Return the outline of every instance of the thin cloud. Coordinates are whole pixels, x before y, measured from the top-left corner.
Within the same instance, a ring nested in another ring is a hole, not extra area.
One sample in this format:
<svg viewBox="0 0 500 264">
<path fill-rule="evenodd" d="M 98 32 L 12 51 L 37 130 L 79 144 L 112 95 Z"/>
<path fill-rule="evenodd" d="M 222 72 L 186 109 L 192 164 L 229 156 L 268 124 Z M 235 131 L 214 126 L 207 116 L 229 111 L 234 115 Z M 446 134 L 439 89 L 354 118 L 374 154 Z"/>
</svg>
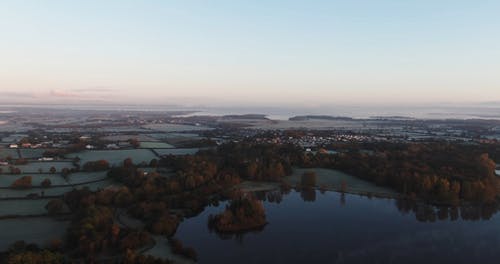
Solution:
<svg viewBox="0 0 500 264">
<path fill-rule="evenodd" d="M 28 92 L 0 92 L 0 96 L 4 97 L 15 98 L 35 98 L 39 97 L 34 93 Z"/>
<path fill-rule="evenodd" d="M 75 98 L 80 98 L 82 97 L 81 94 L 72 92 L 71 91 L 57 90 L 54 89 L 50 91 L 50 95 L 53 97 L 58 97 Z"/>
<path fill-rule="evenodd" d="M 73 92 L 82 93 L 103 93 L 114 92 L 117 90 L 112 88 L 106 87 L 90 87 L 88 88 L 84 88 L 72 89 Z"/>
</svg>

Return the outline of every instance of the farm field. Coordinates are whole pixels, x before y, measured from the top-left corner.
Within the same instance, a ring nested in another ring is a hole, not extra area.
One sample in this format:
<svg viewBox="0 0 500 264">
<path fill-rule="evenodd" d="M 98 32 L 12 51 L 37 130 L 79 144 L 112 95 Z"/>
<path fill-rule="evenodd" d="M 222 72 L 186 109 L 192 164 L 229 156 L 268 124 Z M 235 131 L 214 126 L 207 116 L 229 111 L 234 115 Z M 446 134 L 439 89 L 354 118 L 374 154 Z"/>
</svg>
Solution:
<svg viewBox="0 0 500 264">
<path fill-rule="evenodd" d="M 10 157 L 14 159 L 20 158 L 19 157 L 17 150 L 18 149 L 12 149 L 1 147 L 0 148 L 0 159 L 7 159 L 5 158 Z"/>
<path fill-rule="evenodd" d="M 46 214 L 47 210 L 45 208 L 46 204 L 51 200 L 49 199 L 40 199 L 32 200 L 27 199 L 23 200 L 0 200 L 0 217 L 7 216 L 17 215 L 21 216 L 32 215 L 39 215 Z"/>
<path fill-rule="evenodd" d="M 112 165 L 116 166 L 121 165 L 124 160 L 130 157 L 134 163 L 138 163 L 145 162 L 149 163 L 152 159 L 157 158 L 155 154 L 149 149 L 126 149 L 124 150 L 87 150 L 76 153 L 72 153 L 65 156 L 68 158 L 73 158 L 78 157 L 81 159 L 80 164 L 85 164 L 86 162 L 100 160 L 106 160 Z"/>
<path fill-rule="evenodd" d="M 10 175 L 2 174 L 4 175 L 0 175 L 0 187 L 9 187 L 13 182 L 22 177 L 27 176 L 31 176 L 32 178 L 32 185 L 35 186 L 40 186 L 41 182 L 46 179 L 50 180 L 52 185 L 66 185 L 67 183 L 61 175 L 57 174 L 28 174 L 14 175 Z"/>
<path fill-rule="evenodd" d="M 21 157 L 21 158 L 30 159 L 35 159 L 43 157 L 43 153 L 52 149 L 20 149 Z"/>
<path fill-rule="evenodd" d="M 155 149 L 155 150 L 160 156 L 167 155 L 183 155 L 194 154 L 200 150 L 199 148 L 174 148 L 172 149 Z"/>
<path fill-rule="evenodd" d="M 149 141 L 147 142 L 140 142 L 140 148 L 152 149 L 159 148 L 174 148 L 174 146 L 170 144 L 162 142 L 158 142 L 154 141 L 153 142 Z"/>
<path fill-rule="evenodd" d="M 28 164 L 24 165 L 14 165 L 21 170 L 21 172 L 26 174 L 31 173 L 39 173 L 41 168 L 42 173 L 47 173 L 49 172 L 51 167 L 53 167 L 57 170 L 55 171 L 60 173 L 63 168 L 67 168 L 70 169 L 74 167 L 72 163 L 73 162 L 61 161 L 51 161 L 43 162 L 45 161 L 40 162 L 36 161 L 37 162 L 29 162 Z"/>
<path fill-rule="evenodd" d="M 286 182 L 293 186 L 301 183 L 301 176 L 306 172 L 312 171 L 316 173 L 316 187 L 320 187 L 322 186 L 330 189 L 337 190 L 341 188 L 342 182 L 346 182 L 347 191 L 354 192 L 367 192 L 387 194 L 396 194 L 396 192 L 388 188 L 378 186 L 372 183 L 347 174 L 340 171 L 330 169 L 318 168 L 305 169 L 301 168 L 294 168 L 292 175 L 284 178 Z"/>
<path fill-rule="evenodd" d="M 62 239 L 70 222 L 64 221 L 60 221 L 47 217 L 35 217 L 33 218 L 11 219 L 6 219 L 0 220 L 0 230 L 2 230 L 2 239 L 0 239 L 0 251 L 5 251 L 13 241 L 18 241 L 20 237 L 21 239 L 28 243 L 36 243 L 42 246 L 48 245 L 52 239 Z"/>
</svg>

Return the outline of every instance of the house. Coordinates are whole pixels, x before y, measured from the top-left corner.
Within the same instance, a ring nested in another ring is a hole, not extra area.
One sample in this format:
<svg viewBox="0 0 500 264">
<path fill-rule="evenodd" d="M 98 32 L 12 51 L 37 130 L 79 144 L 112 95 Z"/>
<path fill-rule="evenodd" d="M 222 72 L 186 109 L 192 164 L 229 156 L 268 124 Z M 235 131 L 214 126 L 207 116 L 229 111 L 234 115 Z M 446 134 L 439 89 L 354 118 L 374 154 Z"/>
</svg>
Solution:
<svg viewBox="0 0 500 264">
<path fill-rule="evenodd" d="M 13 149 L 17 149 L 18 147 L 18 145 L 16 144 L 11 144 L 10 143 L 9 148 Z"/>
<path fill-rule="evenodd" d="M 22 146 L 20 147 L 25 148 L 31 148 L 32 144 L 30 143 L 24 143 L 20 145 Z"/>
<path fill-rule="evenodd" d="M 118 146 L 121 147 L 129 147 L 133 146 L 128 142 L 124 141 L 122 141 L 118 143 Z"/>
<path fill-rule="evenodd" d="M 0 161 L 0 166 L 8 166 L 9 164 L 9 163 L 4 161 Z"/>
<path fill-rule="evenodd" d="M 55 158 L 47 157 L 43 157 L 38 159 L 40 161 L 53 161 L 54 159 Z"/>
<path fill-rule="evenodd" d="M 107 144 L 106 147 L 108 149 L 119 149 L 119 146 L 116 144 Z"/>
</svg>

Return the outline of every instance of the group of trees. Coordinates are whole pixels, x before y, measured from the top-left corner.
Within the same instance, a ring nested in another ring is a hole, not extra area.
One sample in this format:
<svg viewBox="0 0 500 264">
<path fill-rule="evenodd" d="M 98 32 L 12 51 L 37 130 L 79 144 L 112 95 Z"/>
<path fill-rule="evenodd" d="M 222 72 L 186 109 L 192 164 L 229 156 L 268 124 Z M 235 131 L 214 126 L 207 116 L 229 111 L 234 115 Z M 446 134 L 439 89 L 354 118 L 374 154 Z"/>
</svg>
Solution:
<svg viewBox="0 0 500 264">
<path fill-rule="evenodd" d="M 35 263 L 43 264 L 48 263 L 55 264 L 64 263 L 64 258 L 63 256 L 57 247 L 55 247 L 44 249 L 40 248 L 36 245 L 32 244 L 27 244 L 22 241 L 18 241 L 13 244 L 6 253 L 4 257 L 0 257 L 0 263 L 14 264 Z"/>
<path fill-rule="evenodd" d="M 166 203 L 161 201 L 144 201 L 133 205 L 128 211 L 130 215 L 136 218 L 141 219 L 145 223 L 148 230 L 154 234 L 159 234 L 168 236 L 172 236 L 176 230 L 179 223 L 179 218 L 174 215 L 171 215 L 168 208 Z"/>
<path fill-rule="evenodd" d="M 115 207 L 124 206 L 122 199 L 123 193 L 129 192 L 125 188 L 114 190 L 103 190 L 96 192 L 92 192 L 87 189 L 76 190 L 66 193 L 62 201 L 53 200 L 46 207 L 58 212 L 62 206 L 68 206 L 73 213 L 73 217 L 68 231 L 65 246 L 75 257 L 82 257 L 90 262 L 95 261 L 98 256 L 104 252 L 111 254 L 123 255 L 129 250 L 135 250 L 151 242 L 151 238 L 148 232 L 136 230 L 121 226 L 117 222 L 115 216 Z"/>
<path fill-rule="evenodd" d="M 197 254 L 193 248 L 188 247 L 184 247 L 181 241 L 177 239 L 173 238 L 170 238 L 169 241 L 170 244 L 173 252 L 176 254 L 184 256 L 195 261 L 197 261 Z"/>
<path fill-rule="evenodd" d="M 11 188 L 18 189 L 24 189 L 31 188 L 32 186 L 32 176 L 24 176 L 16 180 L 11 184 Z"/>
<path fill-rule="evenodd" d="M 243 196 L 232 200 L 225 210 L 225 211 L 217 215 L 210 215 L 209 220 L 209 228 L 214 229 L 219 232 L 224 233 L 232 233 L 261 228 L 267 223 L 264 207 L 261 201 L 249 196 Z"/>
<path fill-rule="evenodd" d="M 413 213 L 418 221 L 425 222 L 433 222 L 441 220 L 446 220 L 455 221 L 459 219 L 476 221 L 477 220 L 489 220 L 498 210 L 498 204 L 487 204 L 477 205 L 468 204 L 447 206 L 447 205 L 434 206 L 430 204 L 407 199 L 396 199 L 396 205 L 398 210 L 404 213 Z"/>
<path fill-rule="evenodd" d="M 130 249 L 126 251 L 123 261 L 124 264 L 172 264 L 173 262 L 169 260 L 165 260 L 160 258 L 152 257 L 154 256 L 148 255 L 139 254 L 135 251 Z"/>
<path fill-rule="evenodd" d="M 109 169 L 110 167 L 110 165 L 108 161 L 104 160 L 98 160 L 96 161 L 92 161 L 86 162 L 83 166 L 83 171 L 91 172 L 100 171 L 104 171 Z"/>
<path fill-rule="evenodd" d="M 334 168 L 341 170 L 363 179 L 374 182 L 379 185 L 387 186 L 411 197 L 451 204 L 456 204 L 461 200 L 484 203 L 491 203 L 496 202 L 499 189 L 499 181 L 495 173 L 495 162 L 489 158 L 488 154 L 480 152 L 469 146 L 438 142 L 440 143 L 403 143 L 365 144 L 356 146 L 347 151 L 335 156 L 331 155 L 318 154 L 314 156 L 305 155 L 301 162 L 304 167 L 315 166 Z"/>
<path fill-rule="evenodd" d="M 10 174 L 14 175 L 18 175 L 22 173 L 21 169 L 17 167 L 13 166 L 9 166 L 8 169 L 7 173 Z M 62 173 L 67 172 L 67 173 L 74 172 L 75 170 L 73 167 L 71 170 L 67 168 L 63 168 L 61 171 Z M 57 169 L 53 166 L 49 168 L 49 173 L 51 174 L 55 174 L 57 171 Z M 39 175 L 43 173 L 43 169 L 39 167 L 38 171 Z M 1 167 L 0 170 L 0 174 L 4 173 L 3 169 Z"/>
</svg>

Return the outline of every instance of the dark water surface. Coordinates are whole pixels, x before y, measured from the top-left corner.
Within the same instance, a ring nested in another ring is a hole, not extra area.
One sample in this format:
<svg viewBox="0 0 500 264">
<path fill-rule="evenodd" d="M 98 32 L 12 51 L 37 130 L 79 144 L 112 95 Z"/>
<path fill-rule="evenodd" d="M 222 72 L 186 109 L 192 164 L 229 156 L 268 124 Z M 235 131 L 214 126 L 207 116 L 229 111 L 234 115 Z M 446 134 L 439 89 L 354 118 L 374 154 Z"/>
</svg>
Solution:
<svg viewBox="0 0 500 264">
<path fill-rule="evenodd" d="M 209 231 L 207 227 L 208 215 L 224 211 L 224 203 L 217 207 L 208 207 L 198 216 L 185 220 L 180 226 L 176 235 L 184 245 L 195 248 L 200 263 L 500 263 L 500 219 L 498 213 L 487 220 L 470 221 L 459 218 L 453 221 L 449 219 L 430 222 L 418 221 L 413 212 L 405 213 L 399 210 L 395 200 L 373 198 L 330 192 L 323 193 L 317 192 L 304 200 L 299 192 L 294 191 L 282 197 L 281 203 L 264 202 L 268 223 L 263 230 L 223 239 L 220 235 Z"/>
</svg>

